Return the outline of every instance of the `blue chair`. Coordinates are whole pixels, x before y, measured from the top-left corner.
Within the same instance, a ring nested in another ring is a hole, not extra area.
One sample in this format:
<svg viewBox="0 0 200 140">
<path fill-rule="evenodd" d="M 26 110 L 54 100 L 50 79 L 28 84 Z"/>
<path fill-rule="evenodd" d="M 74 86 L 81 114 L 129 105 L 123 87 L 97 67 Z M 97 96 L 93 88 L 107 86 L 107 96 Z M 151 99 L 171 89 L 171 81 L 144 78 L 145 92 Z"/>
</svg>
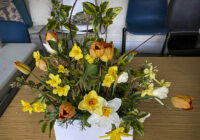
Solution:
<svg viewBox="0 0 200 140">
<path fill-rule="evenodd" d="M 4 43 L 30 43 L 31 41 L 30 42 L 30 38 L 26 25 L 24 23 L 11 21 L 0 21 L 0 38 L 3 44 Z"/>
<path fill-rule="evenodd" d="M 138 35 L 151 35 L 159 33 L 164 35 L 168 33 L 168 29 L 165 26 L 165 19 L 167 11 L 167 0 L 129 0 L 128 8 L 127 12 L 126 21 L 126 26 L 127 27 L 123 28 L 122 43 L 122 53 L 126 52 L 125 51 L 126 37 L 126 31 L 128 31 L 130 33 Z"/>
</svg>

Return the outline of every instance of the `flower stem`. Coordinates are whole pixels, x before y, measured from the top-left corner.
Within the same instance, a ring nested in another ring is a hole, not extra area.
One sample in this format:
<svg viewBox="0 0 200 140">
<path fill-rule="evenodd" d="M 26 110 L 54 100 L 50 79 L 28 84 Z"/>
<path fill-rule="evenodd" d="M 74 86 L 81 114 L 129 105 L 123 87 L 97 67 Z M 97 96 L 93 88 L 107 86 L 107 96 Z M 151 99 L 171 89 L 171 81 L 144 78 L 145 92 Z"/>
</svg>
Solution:
<svg viewBox="0 0 200 140">
<path fill-rule="evenodd" d="M 115 82 L 113 86 L 112 95 L 112 97 L 114 97 L 116 85 L 117 85 L 116 82 Z"/>
<path fill-rule="evenodd" d="M 70 33 L 72 44 L 73 46 L 74 44 L 73 37 L 71 29 L 71 20 L 73 11 L 77 2 L 77 0 L 75 0 L 75 1 L 72 7 L 70 15 L 68 22 L 69 22 L 69 27 Z"/>
</svg>

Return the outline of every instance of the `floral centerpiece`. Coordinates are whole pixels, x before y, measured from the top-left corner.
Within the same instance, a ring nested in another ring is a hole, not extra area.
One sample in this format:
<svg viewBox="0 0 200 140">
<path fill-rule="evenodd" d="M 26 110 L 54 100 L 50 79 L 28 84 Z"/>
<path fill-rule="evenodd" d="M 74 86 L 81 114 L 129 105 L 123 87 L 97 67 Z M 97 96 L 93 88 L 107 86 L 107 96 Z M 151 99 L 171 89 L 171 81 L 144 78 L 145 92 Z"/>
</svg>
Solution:
<svg viewBox="0 0 200 140">
<path fill-rule="evenodd" d="M 47 30 L 52 30 L 46 33 L 46 42 L 44 45 L 51 56 L 46 57 L 42 56 L 37 50 L 32 54 L 35 59 L 35 66 L 46 72 L 40 77 L 31 72 L 30 67 L 20 62 L 16 61 L 15 66 L 22 72 L 27 75 L 31 75 L 37 79 L 39 83 L 32 81 L 27 81 L 22 77 L 17 77 L 17 83 L 14 84 L 19 87 L 25 85 L 34 90 L 30 94 L 37 93 L 37 97 L 31 103 L 21 100 L 24 112 L 44 112 L 44 117 L 38 122 L 42 123 L 42 132 L 45 132 L 48 124 L 50 132 L 56 121 L 67 126 L 72 125 L 74 121 L 78 120 L 82 129 L 95 125 L 101 128 L 109 128 L 109 131 L 104 136 L 96 137 L 103 138 L 110 137 L 110 140 L 119 140 L 124 137 L 133 136 L 128 133 L 134 130 L 138 135 L 144 135 L 144 127 L 143 125 L 144 119 L 150 116 L 149 112 L 139 111 L 137 108 L 141 101 L 153 99 L 166 106 L 162 99 L 166 99 L 168 92 L 168 88 L 171 83 L 164 80 L 157 80 L 156 75 L 157 69 L 150 63 L 144 63 L 138 71 L 129 64 L 137 53 L 135 50 L 126 53 L 121 56 L 111 41 L 106 43 L 107 33 L 106 31 L 106 38 L 99 38 L 98 33 L 101 24 L 107 30 L 108 26 L 112 24 L 114 19 L 120 12 L 123 8 L 119 7 L 109 8 L 109 2 L 105 1 L 98 6 L 87 2 L 83 2 L 83 7 L 86 18 L 89 21 L 92 17 L 92 25 L 94 34 L 86 34 L 80 42 L 75 39 L 77 28 L 71 21 L 73 9 L 76 4 L 76 0 L 73 6 L 62 5 L 57 0 L 52 0 L 53 5 L 53 9 L 51 13 L 52 17 L 47 24 Z M 63 25 L 70 33 L 66 35 L 62 30 Z M 57 33 L 52 31 L 62 31 L 59 40 Z M 68 42 L 72 42 L 72 48 L 68 47 Z"/>
</svg>

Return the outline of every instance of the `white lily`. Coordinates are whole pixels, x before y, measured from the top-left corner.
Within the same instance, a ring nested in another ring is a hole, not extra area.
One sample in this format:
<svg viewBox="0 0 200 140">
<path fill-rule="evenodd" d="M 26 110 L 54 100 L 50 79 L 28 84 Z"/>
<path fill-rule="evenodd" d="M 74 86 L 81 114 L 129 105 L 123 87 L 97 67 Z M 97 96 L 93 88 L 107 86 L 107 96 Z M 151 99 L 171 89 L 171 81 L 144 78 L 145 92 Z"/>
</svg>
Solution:
<svg viewBox="0 0 200 140">
<path fill-rule="evenodd" d="M 94 113 L 89 117 L 87 121 L 91 124 L 95 124 L 102 128 L 110 127 L 111 129 L 112 125 L 113 124 L 114 124 L 118 127 L 120 123 L 120 119 L 119 116 L 116 111 L 120 108 L 121 104 L 121 99 L 117 98 L 114 98 L 114 99 L 107 102 L 105 99 L 102 107 L 103 114 L 101 116 Z"/>
<path fill-rule="evenodd" d="M 128 80 L 128 73 L 127 72 L 123 72 L 118 78 L 117 83 L 126 83 Z"/>
<path fill-rule="evenodd" d="M 47 43 L 43 43 L 44 47 L 46 48 L 47 52 L 51 54 L 51 55 L 56 54 L 57 54 L 57 52 L 51 48 L 48 42 Z M 52 41 L 56 41 L 57 40 L 53 38 Z"/>
<path fill-rule="evenodd" d="M 163 86 L 164 87 L 156 88 L 152 93 L 153 95 L 161 99 L 163 99 L 167 98 L 167 95 L 169 91 L 168 88 Z"/>
</svg>

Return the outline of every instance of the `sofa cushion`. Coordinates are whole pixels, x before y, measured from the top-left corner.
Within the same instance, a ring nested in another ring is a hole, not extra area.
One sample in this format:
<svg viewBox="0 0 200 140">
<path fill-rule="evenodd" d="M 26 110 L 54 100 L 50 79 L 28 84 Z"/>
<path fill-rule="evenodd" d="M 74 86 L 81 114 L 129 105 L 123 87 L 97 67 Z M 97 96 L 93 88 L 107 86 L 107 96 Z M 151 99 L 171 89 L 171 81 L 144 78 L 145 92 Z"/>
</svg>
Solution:
<svg viewBox="0 0 200 140">
<path fill-rule="evenodd" d="M 0 48 L 0 66 L 1 64 L 0 71 L 0 78 L 1 76 L 0 85 L 0 102 L 3 97 L 9 91 L 10 87 L 11 86 L 9 86 L 12 81 L 14 81 L 17 73 L 17 69 L 15 68 L 14 63 L 16 61 L 20 61 L 27 64 L 31 61 L 33 57 L 32 56 L 33 51 L 36 49 L 36 45 L 31 43 L 17 43 L 19 44 L 13 43 L 9 43 L 11 44 L 7 44 L 2 48 Z"/>
</svg>

